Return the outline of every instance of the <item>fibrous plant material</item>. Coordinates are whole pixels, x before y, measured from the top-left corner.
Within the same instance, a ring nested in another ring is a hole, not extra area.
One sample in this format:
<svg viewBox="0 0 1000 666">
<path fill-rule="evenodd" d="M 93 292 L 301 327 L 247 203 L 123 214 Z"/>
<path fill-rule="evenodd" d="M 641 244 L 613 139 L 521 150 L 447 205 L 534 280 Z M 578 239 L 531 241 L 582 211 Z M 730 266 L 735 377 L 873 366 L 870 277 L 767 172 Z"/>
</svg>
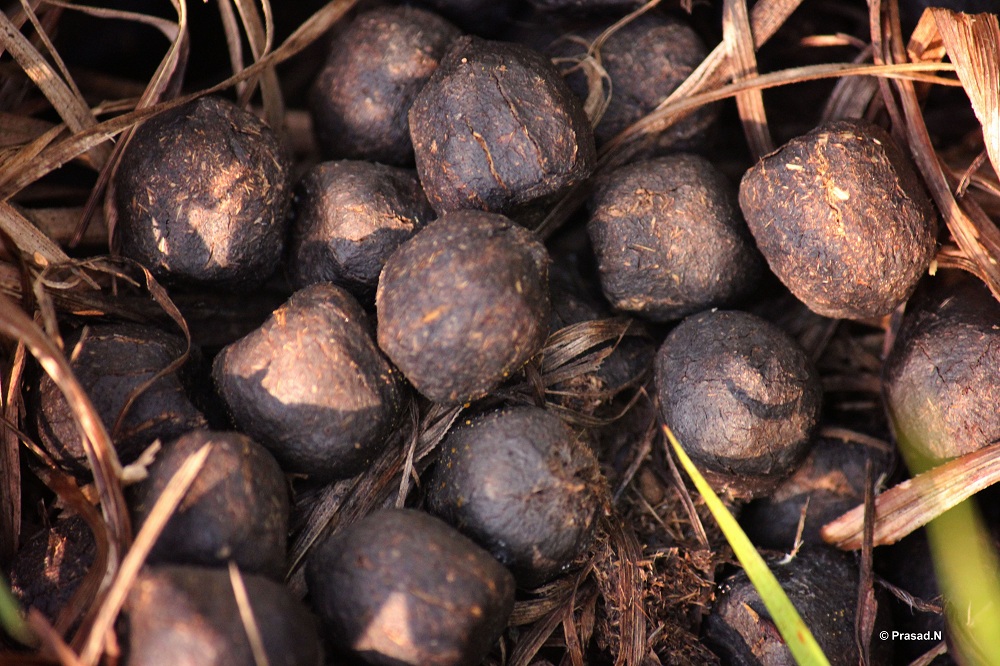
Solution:
<svg viewBox="0 0 1000 666">
<path fill-rule="evenodd" d="M 404 167 L 413 163 L 413 149 L 409 133 L 407 114 L 414 100 L 438 65 L 450 42 L 460 35 L 460 30 L 432 12 L 410 7 L 381 7 L 359 15 L 346 27 L 335 32 L 330 44 L 328 59 L 311 89 L 310 105 L 319 144 L 327 157 L 370 160 Z"/>
<path fill-rule="evenodd" d="M 383 270 L 376 294 L 379 346 L 421 393 L 435 402 L 455 404 L 484 396 L 517 370 L 542 347 L 547 334 L 549 314 L 548 271 L 549 258 L 545 248 L 530 231 L 499 215 L 475 211 L 459 211 L 443 216 L 407 241 L 390 257 Z"/>
<path fill-rule="evenodd" d="M 298 288 L 319 282 L 332 282 L 349 290 L 360 299 L 370 301 L 373 297 L 382 267 L 393 251 L 434 217 L 414 171 L 367 162 L 353 161 L 323 162 L 308 171 L 296 189 L 290 247 L 289 270 L 293 282 Z"/>
<path fill-rule="evenodd" d="M 926 273 L 934 254 L 937 223 L 934 212 L 909 160 L 887 132 L 874 125 L 855 121 L 838 121 L 824 125 L 792 141 L 759 162 L 745 174 L 740 187 L 740 203 L 752 234 L 775 275 L 804 303 L 819 314 L 830 317 L 871 318 L 888 314 L 911 295 L 920 277 Z"/>
<path fill-rule="evenodd" d="M 866 462 L 872 460 L 872 482 L 891 472 L 894 459 L 892 451 L 826 437 L 819 437 L 798 469 L 767 496 L 756 500 L 744 507 L 740 515 L 741 525 L 756 545 L 768 549 L 789 551 L 794 547 L 800 520 L 804 518 L 801 541 L 809 546 L 823 543 L 820 530 L 824 525 L 865 502 Z"/>
<path fill-rule="evenodd" d="M 929 289 L 912 300 L 883 369 L 883 387 L 896 432 L 911 450 L 906 452 L 929 462 L 938 462 L 978 450 L 1000 439 L 1000 412 L 997 408 L 1000 386 L 997 370 L 1000 365 L 1000 305 L 978 280 L 964 280 L 952 285 L 940 276 Z"/>
<path fill-rule="evenodd" d="M 476 209 L 509 214 L 525 212 L 529 207 L 550 202 L 591 174 L 596 158 L 592 129 L 580 103 L 545 56 L 523 46 L 468 37 L 456 39 L 410 110 L 409 119 L 418 172 L 431 205 L 440 213 L 461 209 Z"/>
<path fill-rule="evenodd" d="M 656 386 L 661 418 L 672 430 L 708 480 L 735 496 L 747 498 L 766 494 L 791 473 L 807 453 L 820 411 L 821 391 L 818 376 L 802 349 L 779 328 L 753 315 L 736 311 L 709 311 L 687 318 L 668 335 L 656 357 Z"/>
<path fill-rule="evenodd" d="M 404 664 L 416 666 L 474 666 L 480 663 L 501 633 L 513 608 L 514 582 L 511 574 L 484 550 L 437 518 L 414 510 L 393 509 L 376 512 L 320 543 L 308 560 L 306 574 L 310 596 L 333 646 L 346 654 L 370 664 Z"/>
<path fill-rule="evenodd" d="M 706 45 L 689 25 L 653 10 L 637 17 L 615 31 L 603 43 L 598 51 L 600 64 L 611 80 L 610 100 L 604 113 L 594 129 L 597 145 L 602 145 L 651 112 L 679 86 L 708 55 Z M 715 106 L 703 106 L 657 137 L 653 150 L 659 152 L 692 149 L 704 145 L 707 131 L 718 114 Z M 587 49 L 580 44 L 591 45 L 614 22 L 609 18 L 577 27 L 570 27 L 568 33 L 550 47 L 549 54 L 561 58 L 577 58 Z M 578 68 L 567 75 L 567 82 L 579 99 L 586 100 L 590 92 L 590 84 L 584 72 Z M 579 0 L 561 1 L 535 2 L 539 5 L 598 5 Z"/>
<path fill-rule="evenodd" d="M 603 292 L 615 308 L 656 321 L 676 319 L 713 307 L 732 305 L 755 288 L 763 271 L 763 262 L 739 212 L 735 189 L 711 163 L 696 155 L 677 154 L 667 157 L 633 163 L 613 171 L 599 180 L 591 197 L 588 231 L 595 251 Z"/>
<path fill-rule="evenodd" d="M 114 191 L 122 253 L 149 269 L 157 278 L 173 282 L 247 289 L 263 283 L 276 267 L 282 255 L 290 190 L 290 162 L 275 133 L 254 115 L 219 97 L 204 97 L 145 121 L 134 133 L 118 168 Z"/>
<path fill-rule="evenodd" d="M 116 433 L 112 432 L 122 410 L 134 392 L 181 357 L 186 348 L 184 339 L 164 332 L 157 328 L 133 323 L 101 324 L 80 328 L 65 337 L 64 343 L 74 374 L 90 398 L 103 423 L 112 434 L 119 459 L 126 464 L 133 462 L 154 439 L 168 440 L 205 425 L 205 419 L 188 398 L 185 387 L 177 373 L 168 373 L 150 384 L 131 405 Z M 75 474 L 86 474 L 87 459 L 75 417 L 64 395 L 48 374 L 40 376 L 37 390 L 30 394 L 29 403 L 39 441 L 56 462 Z"/>
<path fill-rule="evenodd" d="M 788 563 L 771 563 L 771 569 L 833 666 L 853 666 L 859 663 L 860 656 L 855 637 L 855 624 L 859 579 L 857 568 L 849 555 L 826 548 L 805 549 Z M 706 624 L 706 639 L 712 649 L 723 658 L 724 663 L 792 666 L 796 663 L 784 640 L 778 632 L 759 594 L 744 572 L 739 572 L 721 583 L 719 595 Z M 875 639 L 871 641 L 873 663 L 889 663 L 892 651 L 892 641 Z"/>
<path fill-rule="evenodd" d="M 384 448 L 404 409 L 405 393 L 402 377 L 385 358 L 374 342 L 372 328 L 366 313 L 349 293 L 329 283 L 318 283 L 297 292 L 258 329 L 221 351 L 212 366 L 215 384 L 238 427 L 270 450 L 285 471 L 309 475 L 313 479 L 343 478 L 357 474 Z"/>
<path fill-rule="evenodd" d="M 268 664 L 293 666 L 316 666 L 321 660 L 321 650 L 315 618 L 284 586 L 264 577 L 218 569 L 187 566 L 149 567 L 141 573 L 131 589 L 124 607 L 123 641 L 129 666 L 176 666 L 180 664 L 197 664 L 201 666 L 245 666 L 258 663 L 249 634 L 259 639 Z M 240 602 L 244 590 L 246 603 Z"/>
<path fill-rule="evenodd" d="M 148 470 L 148 477 L 130 489 L 132 516 L 137 530 L 143 524 L 168 483 L 188 458 L 206 444 L 211 444 L 212 448 L 202 468 L 177 510 L 171 517 L 148 557 L 149 562 L 199 565 L 224 567 L 232 560 L 243 572 L 263 574 L 279 580 L 285 573 L 286 546 L 290 506 L 285 478 L 275 459 L 261 446 L 244 435 L 233 432 L 213 432 L 201 430 L 189 433 L 166 445 Z"/>
<path fill-rule="evenodd" d="M 587 442 L 556 416 L 538 407 L 513 407 L 467 420 L 444 440 L 435 470 L 427 487 L 429 508 L 482 546 L 513 572 L 520 586 L 534 587 L 562 573 L 588 546 L 598 517 L 609 502 L 608 490 L 597 461 Z"/>
</svg>

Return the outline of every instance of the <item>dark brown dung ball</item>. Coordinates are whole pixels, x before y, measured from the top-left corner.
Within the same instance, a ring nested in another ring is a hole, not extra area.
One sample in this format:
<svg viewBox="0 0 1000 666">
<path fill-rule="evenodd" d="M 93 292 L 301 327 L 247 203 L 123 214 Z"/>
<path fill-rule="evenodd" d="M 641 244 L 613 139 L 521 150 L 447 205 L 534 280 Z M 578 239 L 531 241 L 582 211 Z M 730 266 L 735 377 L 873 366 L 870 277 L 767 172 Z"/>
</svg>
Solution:
<svg viewBox="0 0 1000 666">
<path fill-rule="evenodd" d="M 407 114 L 414 100 L 434 71 L 451 41 L 461 34 L 458 29 L 436 14 L 411 7 L 380 7 L 361 14 L 344 29 L 337 32 L 331 41 L 329 55 L 311 90 L 310 105 L 318 140 L 325 155 L 332 158 L 362 159 L 402 166 L 413 164 L 413 147 L 410 139 Z"/>
<path fill-rule="evenodd" d="M 707 48 L 699 36 L 685 23 L 654 11 L 646 13 L 618 29 L 605 41 L 600 50 L 600 61 L 611 81 L 611 97 L 607 109 L 594 130 L 597 145 L 603 144 L 651 112 L 681 84 L 708 55 Z M 715 106 L 702 106 L 657 137 L 652 148 L 657 151 L 692 149 L 704 143 L 704 134 L 718 114 Z M 584 55 L 588 45 L 600 37 L 614 22 L 614 18 L 606 18 L 577 27 L 571 27 L 567 36 L 555 42 L 548 50 L 550 55 L 557 57 L 571 57 Z M 582 70 L 577 69 L 567 75 L 567 84 L 581 100 L 586 100 L 589 91 L 587 77 Z M 576 1 L 562 5 L 573 4 L 579 7 L 586 3 Z"/>
<path fill-rule="evenodd" d="M 934 212 L 908 159 L 887 132 L 872 124 L 853 121 L 837 121 L 821 126 L 762 159 L 743 176 L 740 191 L 740 203 L 750 229 L 773 272 L 804 304 L 823 316 L 842 318 L 869 318 L 887 315 L 911 295 L 919 278 L 926 273 L 935 251 L 936 223 Z"/>
<path fill-rule="evenodd" d="M 282 255 L 290 188 L 290 163 L 276 135 L 255 116 L 220 98 L 204 97 L 150 119 L 138 127 L 121 159 L 115 182 L 115 198 L 122 253 L 149 269 L 158 278 L 176 282 L 246 289 L 262 284 L 274 271 Z"/>
<path fill-rule="evenodd" d="M 396 426 L 404 406 L 405 392 L 401 377 L 375 345 L 369 319 L 356 300 L 345 291 L 325 282 L 298 291 L 257 330 L 219 352 L 212 369 L 215 384 L 238 427 L 270 450 L 285 471 L 304 474 L 322 480 L 352 476 L 360 472 L 380 452 Z"/>
<path fill-rule="evenodd" d="M 900 445 L 928 464 L 975 451 L 1000 440 L 1000 342 L 1000 304 L 979 281 L 969 279 L 956 285 L 940 284 L 912 300 L 883 369 L 884 392 Z"/>
<path fill-rule="evenodd" d="M 307 562 L 306 576 L 310 597 L 335 648 L 366 663 L 423 666 L 472 666 L 479 665 L 502 632 L 513 607 L 515 585 L 512 575 L 484 550 L 439 519 L 418 511 L 396 509 L 377 512 L 333 535 L 316 547 Z"/>
<path fill-rule="evenodd" d="M 592 128 L 578 99 L 570 91 L 549 60 L 527 47 L 470 37 L 456 39 L 409 112 L 409 121 L 420 178 L 432 206 L 440 213 L 464 208 L 514 214 L 555 198 L 590 175 L 596 159 Z"/>
<path fill-rule="evenodd" d="M 633 163 L 618 169 L 599 181 L 591 197 L 588 230 L 598 263 L 601 285 L 605 295 L 615 308 L 657 321 L 676 319 L 713 307 L 732 305 L 755 288 L 764 265 L 739 212 L 735 189 L 709 161 L 694 155 L 677 155 Z"/>
<path fill-rule="evenodd" d="M 861 661 L 855 637 L 855 625 L 859 580 L 857 568 L 850 555 L 826 548 L 806 548 L 788 563 L 771 561 L 768 565 L 833 666 L 854 666 Z M 796 662 L 758 593 L 745 573 L 741 571 L 720 584 L 720 590 L 714 607 L 706 622 L 706 643 L 728 664 L 753 664 L 763 666 L 794 666 Z M 871 664 L 891 663 L 892 641 L 878 639 L 877 629 L 871 643 Z M 880 630 L 889 619 L 884 611 L 875 623 Z"/>
<path fill-rule="evenodd" d="M 231 432 L 211 432 L 202 430 L 189 433 L 166 445 L 149 469 L 147 478 L 129 489 L 133 521 L 137 529 L 142 525 L 169 482 L 188 458 L 208 443 L 212 447 L 207 459 L 181 503 L 168 522 L 148 558 L 148 562 L 225 566 L 232 560 L 245 572 L 258 573 L 278 579 L 284 576 L 289 513 L 290 509 L 285 478 L 274 458 L 261 446 L 242 434 Z"/>
<path fill-rule="evenodd" d="M 292 281 L 298 288 L 319 282 L 332 282 L 345 288 L 364 300 L 372 300 L 382 267 L 393 251 L 434 217 L 414 171 L 355 160 L 322 163 L 312 168 L 303 178 L 295 191 L 289 266 Z"/>
<path fill-rule="evenodd" d="M 445 438 L 434 473 L 428 485 L 428 508 L 484 547 L 513 572 L 519 584 L 532 588 L 562 573 L 587 546 L 599 514 L 608 501 L 607 487 L 596 459 L 586 442 L 558 417 L 538 407 L 516 407 L 470 419 Z"/>
<path fill-rule="evenodd" d="M 819 531 L 824 525 L 864 502 L 867 460 L 873 461 L 873 480 L 891 472 L 895 456 L 889 448 L 882 449 L 832 438 L 819 437 L 798 469 L 767 496 L 755 500 L 743 508 L 740 514 L 741 525 L 756 545 L 768 549 L 790 551 L 794 546 L 800 520 L 806 510 L 801 539 L 807 545 L 823 544 Z"/>
<path fill-rule="evenodd" d="M 518 7 L 520 0 L 420 0 L 420 4 L 428 6 L 454 22 L 464 30 L 483 36 L 496 34 L 509 23 Z"/>
<path fill-rule="evenodd" d="M 133 323 L 101 324 L 81 328 L 64 337 L 65 349 L 75 376 L 89 397 L 106 428 L 111 432 L 120 413 L 132 393 L 179 358 L 185 350 L 185 340 L 152 327 Z M 155 380 L 130 407 L 114 440 L 118 456 L 124 464 L 132 463 L 154 439 L 169 440 L 187 431 L 205 426 L 205 419 L 188 398 L 180 376 L 170 373 Z M 40 443 L 57 462 L 73 473 L 84 475 L 89 468 L 80 433 L 69 404 L 55 382 L 46 374 L 41 374 L 37 390 L 30 395 L 29 406 Z"/>
<path fill-rule="evenodd" d="M 62 516 L 51 525 L 26 538 L 14 556 L 9 572 L 10 589 L 17 601 L 26 609 L 35 608 L 54 624 L 60 613 L 69 603 L 94 561 L 97 549 L 93 533 L 84 520 L 77 514 Z"/>
<path fill-rule="evenodd" d="M 499 215 L 474 211 L 459 211 L 438 219 L 401 246 L 389 259 L 382 272 L 376 295 L 379 345 L 415 387 L 432 401 L 455 404 L 482 397 L 514 372 L 541 348 L 547 336 L 549 314 L 548 255 L 543 245 L 528 230 Z"/>
<path fill-rule="evenodd" d="M 315 617 L 283 585 L 266 578 L 251 574 L 241 574 L 236 584 L 228 570 L 185 566 L 161 566 L 144 569 L 131 588 L 123 609 L 125 621 L 121 625 L 126 666 L 243 666 L 258 663 L 248 635 L 248 625 L 240 610 L 249 609 L 268 663 L 274 666 L 316 666 L 321 663 L 321 650 Z M 241 608 L 234 586 L 242 582 L 249 604 Z"/>
<path fill-rule="evenodd" d="M 656 385 L 661 417 L 709 480 L 740 498 L 766 494 L 793 471 L 807 453 L 820 410 L 821 390 L 819 380 L 803 350 L 784 331 L 752 314 L 736 311 L 710 311 L 688 317 L 667 336 L 656 357 Z"/>
</svg>

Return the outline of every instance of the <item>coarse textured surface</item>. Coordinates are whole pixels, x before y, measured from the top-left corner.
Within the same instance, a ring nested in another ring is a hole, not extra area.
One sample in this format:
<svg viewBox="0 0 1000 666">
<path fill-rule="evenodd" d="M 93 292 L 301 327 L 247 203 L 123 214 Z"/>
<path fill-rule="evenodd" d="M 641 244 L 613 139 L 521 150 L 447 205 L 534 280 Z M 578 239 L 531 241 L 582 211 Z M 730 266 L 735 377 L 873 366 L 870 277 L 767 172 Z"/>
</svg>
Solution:
<svg viewBox="0 0 1000 666">
<path fill-rule="evenodd" d="M 589 176 L 596 159 L 592 129 L 581 105 L 548 59 L 527 47 L 469 37 L 456 39 L 410 110 L 410 126 L 420 178 L 431 205 L 439 212 L 471 208 L 514 215 L 531 205 L 552 201 L 567 189 Z"/>
<path fill-rule="evenodd" d="M 349 290 L 359 298 L 369 301 L 373 298 L 380 272 L 386 260 L 397 247 L 433 218 L 434 214 L 413 171 L 360 161 L 323 162 L 309 170 L 298 185 L 293 202 L 294 211 L 290 249 L 289 270 L 293 283 L 299 288 L 318 282 L 332 282 Z"/>
<path fill-rule="evenodd" d="M 615 170 L 599 180 L 591 197 L 588 230 L 597 259 L 602 289 L 614 308 L 657 321 L 676 319 L 712 307 L 732 305 L 755 288 L 765 266 L 740 215 L 735 189 L 716 168 L 700 156 L 680 154 L 657 159 L 637 162 Z"/>
<path fill-rule="evenodd" d="M 656 363 L 656 387 L 662 419 L 715 486 L 725 486 L 734 496 L 757 496 L 770 491 L 781 480 L 789 475 L 806 455 L 820 410 L 821 389 L 818 377 L 801 348 L 780 329 L 754 315 L 736 311 L 709 311 L 687 318 L 669 334 L 659 350 Z"/>
<path fill-rule="evenodd" d="M 369 664 L 428 666 L 474 666 L 480 663 L 501 633 L 514 605 L 514 582 L 511 574 L 485 551 L 437 518 L 417 511 L 393 509 L 376 512 L 327 539 L 315 549 L 307 563 L 306 576 L 311 598 L 334 646 Z"/>
<path fill-rule="evenodd" d="M 221 351 L 213 365 L 213 379 L 237 426 L 269 449 L 285 471 L 306 474 L 315 479 L 341 478 L 357 474 L 381 451 L 402 413 L 405 395 L 401 376 L 387 361 L 374 342 L 369 319 L 352 295 L 333 285 L 324 282 L 298 291 L 258 329 Z"/>
<path fill-rule="evenodd" d="M 422 394 L 438 403 L 461 403 L 484 395 L 517 370 L 543 346 L 547 334 L 549 314 L 548 271 L 549 257 L 543 245 L 527 230 L 503 216 L 475 211 L 458 211 L 438 219 L 401 246 L 387 261 L 379 282 L 376 298 L 379 346 Z"/>
<path fill-rule="evenodd" d="M 274 271 L 282 255 L 290 190 L 289 161 L 276 135 L 257 117 L 220 98 L 204 97 L 148 120 L 137 129 L 123 155 L 116 175 L 115 196 L 122 253 L 149 269 L 160 280 L 246 289 L 262 284 Z"/>
<path fill-rule="evenodd" d="M 438 65 L 450 42 L 461 34 L 457 28 L 433 13 L 412 7 L 380 7 L 359 15 L 345 28 L 335 32 L 330 44 L 327 62 L 317 77 L 311 91 L 310 104 L 318 141 L 326 157 L 361 159 L 403 166 L 413 164 L 413 149 L 409 133 L 407 114 L 414 100 Z"/>
<path fill-rule="evenodd" d="M 857 569 L 850 555 L 827 548 L 804 549 L 788 563 L 770 563 L 771 570 L 832 664 L 836 666 L 856 666 L 860 659 L 855 637 L 855 624 L 859 579 Z M 745 573 L 740 572 L 720 584 L 719 596 L 706 623 L 706 641 L 729 664 L 759 664 L 769 666 L 793 666 L 796 662 L 773 622 L 759 595 Z M 892 650 L 892 641 L 878 639 L 877 632 L 872 641 L 872 663 L 888 663 Z"/>
<path fill-rule="evenodd" d="M 935 251 L 936 217 L 908 159 L 887 132 L 874 125 L 855 121 L 837 121 L 822 126 L 794 140 L 760 161 L 745 174 L 740 187 L 740 203 L 752 234 L 772 270 L 799 299 L 817 313 L 828 317 L 865 318 L 884 316 L 908 298 L 927 269 Z"/>
<path fill-rule="evenodd" d="M 888 407 L 899 435 L 916 454 L 930 461 L 940 461 L 974 451 L 1000 440 L 1000 411 L 996 408 L 1000 397 L 1000 305 L 978 280 L 966 280 L 956 285 L 941 284 L 943 278 L 936 278 L 934 287 L 911 302 L 883 370 L 883 385 Z"/>
<path fill-rule="evenodd" d="M 212 448 L 201 470 L 154 546 L 147 561 L 224 567 L 232 560 L 246 573 L 259 573 L 280 580 L 284 576 L 288 525 L 290 507 L 285 478 L 274 458 L 262 447 L 244 435 L 233 432 L 193 431 L 166 445 L 148 470 L 150 476 L 130 488 L 130 506 L 135 529 L 139 529 L 169 482 L 188 458 L 208 443 Z"/>
<path fill-rule="evenodd" d="M 686 79 L 709 53 L 701 38 L 685 23 L 652 10 L 619 28 L 605 41 L 600 51 L 600 62 L 611 80 L 611 99 L 604 114 L 594 129 L 597 145 L 603 144 L 652 111 Z M 706 132 L 718 114 L 717 106 L 702 106 L 655 138 L 655 150 L 660 152 L 695 148 L 704 144 Z M 581 26 L 570 26 L 569 31 L 574 40 L 564 38 L 554 42 L 548 50 L 553 57 L 571 57 L 583 54 L 588 46 L 614 23 L 614 18 L 605 17 L 596 22 L 590 21 Z M 589 90 L 586 75 L 578 70 L 567 77 L 567 84 L 581 100 L 586 100 Z M 586 3 L 577 1 L 557 3 L 581 6 Z M 536 4 L 554 6 L 557 2 L 536 2 Z"/>
<path fill-rule="evenodd" d="M 81 328 L 66 336 L 64 342 L 74 375 L 88 395 L 109 433 L 131 393 L 181 356 L 185 348 L 185 340 L 154 327 L 131 323 L 101 324 Z M 131 406 L 114 441 L 118 456 L 124 464 L 131 463 L 154 439 L 168 440 L 188 431 L 205 425 L 205 419 L 189 400 L 178 374 L 172 373 L 159 378 L 149 386 Z M 68 470 L 77 474 L 90 474 L 79 430 L 69 404 L 55 382 L 46 374 L 41 374 L 37 391 L 30 393 L 29 406 L 40 443 L 53 458 Z"/>
<path fill-rule="evenodd" d="M 481 545 L 513 572 L 520 585 L 533 588 L 564 571 L 589 543 L 597 517 L 608 500 L 607 487 L 597 461 L 587 443 L 555 415 L 538 407 L 516 407 L 474 418 L 449 433 L 442 446 L 435 471 L 428 484 L 427 504 L 432 512 L 440 516 Z"/>
<path fill-rule="evenodd" d="M 15 597 L 25 609 L 34 608 L 41 612 L 49 621 L 54 623 L 59 614 L 67 605 L 93 563 L 96 552 L 96 545 L 93 533 L 82 518 L 77 513 L 60 518 L 53 525 L 34 534 L 23 543 L 14 558 L 9 571 L 10 588 Z"/>
<path fill-rule="evenodd" d="M 766 497 L 755 500 L 743 508 L 740 514 L 740 522 L 746 532 L 758 547 L 789 552 L 794 548 L 799 523 L 805 509 L 805 517 L 801 540 L 805 545 L 823 544 L 819 532 L 822 526 L 864 502 L 866 475 L 866 461 L 870 459 L 873 464 L 873 480 L 891 473 L 894 461 L 893 452 L 837 439 L 819 437 L 805 459 L 791 477 L 785 480 Z"/>
<path fill-rule="evenodd" d="M 177 566 L 145 568 L 131 588 L 123 610 L 125 618 L 123 642 L 126 655 L 124 662 L 127 666 L 245 666 L 256 663 L 228 570 Z M 318 666 L 321 662 L 321 651 L 315 618 L 284 586 L 261 576 L 241 574 L 242 580 L 268 663 L 272 666 Z"/>
</svg>

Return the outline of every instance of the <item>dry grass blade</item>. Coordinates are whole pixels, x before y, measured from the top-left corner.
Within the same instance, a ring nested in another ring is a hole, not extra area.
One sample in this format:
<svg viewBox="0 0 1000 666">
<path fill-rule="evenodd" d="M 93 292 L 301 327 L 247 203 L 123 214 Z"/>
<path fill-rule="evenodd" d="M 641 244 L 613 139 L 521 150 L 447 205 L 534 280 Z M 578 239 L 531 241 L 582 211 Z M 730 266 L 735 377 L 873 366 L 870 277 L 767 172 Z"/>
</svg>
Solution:
<svg viewBox="0 0 1000 666">
<path fill-rule="evenodd" d="M 188 53 L 187 12 L 185 0 L 171 0 L 178 15 L 176 24 L 165 20 L 140 14 L 107 10 L 103 14 L 99 9 L 89 13 L 107 18 L 122 18 L 148 24 L 159 29 L 171 42 L 170 47 L 143 91 L 135 107 L 138 111 L 147 108 L 160 100 L 163 96 L 172 97 L 177 94 L 186 66 Z M 85 206 L 71 243 L 74 247 L 81 242 L 101 195 L 105 193 L 116 171 L 122 155 L 130 140 L 133 128 L 128 128 L 115 146 L 107 162 L 101 170 L 97 181 Z M 106 214 L 108 239 L 113 238 L 115 215 Z M 105 201 L 109 208 L 111 202 Z"/>
<path fill-rule="evenodd" d="M 142 394 L 162 378 L 178 371 L 188 360 L 191 348 L 191 335 L 187 323 L 182 314 L 170 298 L 166 290 L 157 282 L 148 269 L 137 263 L 135 265 L 143 274 L 148 292 L 153 299 L 174 322 L 180 328 L 185 340 L 185 347 L 182 354 L 165 367 L 135 388 L 128 396 L 118 415 L 112 428 L 112 436 L 117 437 L 131 408 Z"/>
<path fill-rule="evenodd" d="M 27 620 L 31 629 L 41 642 L 41 651 L 43 655 L 49 655 L 62 666 L 81 666 L 81 663 L 75 654 L 37 608 L 31 608 L 27 614 Z"/>
<path fill-rule="evenodd" d="M 182 105 L 201 96 L 217 93 L 259 74 L 266 68 L 277 64 L 294 56 L 323 35 L 356 4 L 358 0 L 333 0 L 308 19 L 280 46 L 271 53 L 224 81 L 207 89 L 113 118 L 48 146 L 29 160 L 19 160 L 20 168 L 14 172 L 5 166 L 0 176 L 0 200 L 8 198 L 44 176 L 112 137 L 157 114 Z"/>
<path fill-rule="evenodd" d="M 172 477 L 153 506 L 135 541 L 123 560 L 111 585 L 100 607 L 79 657 L 84 666 L 97 666 L 104 648 L 106 637 L 111 630 L 136 576 L 157 539 L 196 478 L 211 451 L 212 443 L 208 443 L 190 456 Z"/>
<path fill-rule="evenodd" d="M 70 87 L 55 71 L 47 61 L 4 13 L 0 12 L 0 47 L 10 52 L 19 65 L 49 101 L 69 128 L 76 132 L 81 131 L 96 124 L 96 120 L 83 98 Z M 103 148 L 103 156 L 107 157 L 108 149 Z"/>
<path fill-rule="evenodd" d="M 733 80 L 737 81 L 752 78 L 757 75 L 757 66 L 753 36 L 745 0 L 725 0 L 723 8 L 723 42 L 726 46 Z M 755 160 L 774 151 L 775 147 L 769 131 L 761 90 L 751 89 L 736 95 L 737 108 L 752 155 Z"/>
<path fill-rule="evenodd" d="M 252 56 L 256 62 L 265 57 L 271 52 L 273 44 L 273 35 L 274 31 L 273 18 L 269 0 L 260 0 L 264 16 L 263 22 L 254 4 L 243 0 L 233 0 L 238 11 L 249 41 Z M 265 119 L 275 131 L 281 133 L 285 111 L 281 90 L 274 65 L 263 69 L 259 77 L 259 82 Z M 240 96 L 241 105 L 247 104 L 257 82 L 256 78 L 249 80 L 246 88 Z"/>
<path fill-rule="evenodd" d="M 4 487 L 0 494 L 0 561 L 9 562 L 18 548 L 21 524 L 21 487 L 20 440 L 17 433 L 5 427 L 0 437 L 0 478 Z M 26 360 L 26 350 L 23 343 L 18 343 L 10 364 L 3 393 L 3 417 L 7 423 L 17 423 L 21 405 L 20 383 Z"/>
<path fill-rule="evenodd" d="M 230 579 L 240 615 L 251 649 L 254 658 L 255 666 L 269 666 L 269 662 L 257 620 L 252 609 L 244 581 L 235 562 L 230 561 L 228 567 Z"/>
<path fill-rule="evenodd" d="M 0 296 L 0 333 L 23 342 L 45 372 L 50 375 L 68 401 L 80 429 L 88 462 L 91 469 L 101 502 L 102 509 L 111 534 L 112 550 L 111 567 L 116 566 L 121 550 L 127 547 L 131 540 L 131 531 L 128 513 L 118 476 L 121 467 L 109 436 L 87 395 L 75 378 L 66 359 L 52 341 L 25 313 L 6 297 Z"/>
<path fill-rule="evenodd" d="M 34 225 L 12 205 L 6 202 L 0 202 L 0 229 L 26 257 L 35 263 L 43 266 L 47 265 L 68 263 L 70 259 L 60 247 Z"/>
<path fill-rule="evenodd" d="M 995 171 L 1000 175 L 1000 22 L 995 14 L 970 15 L 939 8 L 928 9 L 935 20 L 946 50 L 968 95 L 977 117 L 982 125 L 985 145 Z"/>
<path fill-rule="evenodd" d="M 875 501 L 875 516 L 873 544 L 879 546 L 892 544 L 978 492 L 1000 481 L 1000 444 L 995 444 L 979 451 L 963 456 L 909 479 L 880 494 Z M 822 528 L 821 535 L 826 542 L 846 550 L 856 550 L 863 545 L 864 505 L 860 505 Z"/>
</svg>

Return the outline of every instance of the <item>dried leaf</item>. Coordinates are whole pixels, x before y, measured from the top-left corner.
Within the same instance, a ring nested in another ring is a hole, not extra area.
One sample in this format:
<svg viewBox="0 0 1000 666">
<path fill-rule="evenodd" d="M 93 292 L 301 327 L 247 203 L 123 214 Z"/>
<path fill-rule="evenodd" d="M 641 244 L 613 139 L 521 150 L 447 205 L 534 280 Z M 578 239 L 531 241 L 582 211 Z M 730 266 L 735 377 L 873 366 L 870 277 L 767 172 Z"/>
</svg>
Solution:
<svg viewBox="0 0 1000 666">
<path fill-rule="evenodd" d="M 212 444 L 208 443 L 189 456 L 166 485 L 162 493 L 157 499 L 131 547 L 121 563 L 101 605 L 80 655 L 80 661 L 85 666 L 97 666 L 104 650 L 105 642 L 123 605 L 129 590 L 153 546 L 202 468 L 212 448 Z"/>
<path fill-rule="evenodd" d="M 985 145 L 996 173 L 1000 175 L 1000 23 L 996 14 L 964 14 L 941 8 L 931 8 L 927 11 L 933 16 L 949 57 L 952 62 L 982 126 Z"/>
<path fill-rule="evenodd" d="M 723 7 L 723 42 L 726 47 L 733 81 L 750 79 L 757 75 L 757 64 L 752 30 L 745 0 L 725 0 Z M 736 95 L 737 108 L 751 152 L 751 156 L 755 160 L 774 151 L 775 147 L 769 131 L 761 90 L 751 89 Z"/>
<path fill-rule="evenodd" d="M 58 75 L 47 61 L 4 13 L 0 11 L 0 47 L 10 52 L 19 65 L 49 101 L 69 128 L 77 133 L 96 124 L 96 119 L 78 91 L 74 93 L 73 89 Z M 103 148 L 99 150 L 105 158 L 109 153 L 109 148 Z"/>
<path fill-rule="evenodd" d="M 1000 480 L 1000 444 L 995 444 L 941 465 L 907 480 L 880 494 L 875 501 L 875 518 L 873 540 L 875 547 L 894 543 L 975 494 Z M 820 533 L 826 542 L 846 550 L 857 550 L 863 544 L 864 505 L 860 505 L 823 527 Z"/>
</svg>

